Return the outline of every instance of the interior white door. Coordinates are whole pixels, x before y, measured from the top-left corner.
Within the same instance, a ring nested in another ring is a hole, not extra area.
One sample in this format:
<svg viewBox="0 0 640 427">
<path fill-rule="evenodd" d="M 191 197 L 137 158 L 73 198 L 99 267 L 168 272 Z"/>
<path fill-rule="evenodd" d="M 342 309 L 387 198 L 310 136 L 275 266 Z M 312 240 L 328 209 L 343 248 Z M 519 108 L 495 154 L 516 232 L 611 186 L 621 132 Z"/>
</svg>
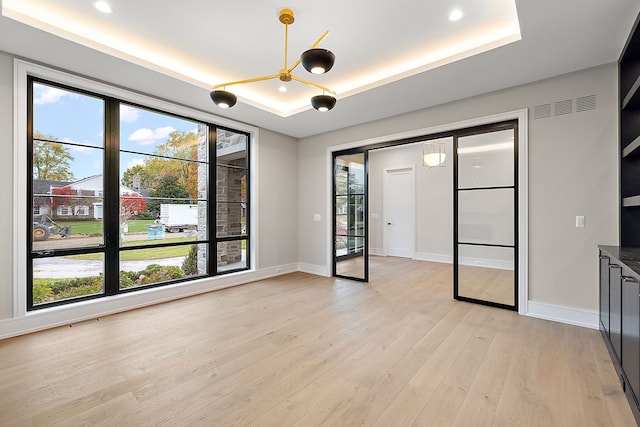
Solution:
<svg viewBox="0 0 640 427">
<path fill-rule="evenodd" d="M 413 258 L 415 249 L 415 187 L 414 168 L 391 169 L 386 170 L 385 183 L 385 203 L 386 255 Z"/>
</svg>

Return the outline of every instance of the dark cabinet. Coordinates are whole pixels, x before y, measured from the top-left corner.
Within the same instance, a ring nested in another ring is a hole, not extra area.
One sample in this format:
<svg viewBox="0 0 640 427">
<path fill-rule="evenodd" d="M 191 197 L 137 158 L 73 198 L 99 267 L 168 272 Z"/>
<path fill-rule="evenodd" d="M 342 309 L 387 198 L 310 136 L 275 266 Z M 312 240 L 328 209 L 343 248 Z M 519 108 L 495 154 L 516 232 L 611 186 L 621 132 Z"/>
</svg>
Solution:
<svg viewBox="0 0 640 427">
<path fill-rule="evenodd" d="M 637 401 L 640 396 L 640 282 L 626 269 L 622 269 L 622 354 L 621 354 L 622 366 L 630 386 Z"/>
<path fill-rule="evenodd" d="M 622 343 L 621 339 L 622 335 L 622 318 L 621 314 L 622 306 L 621 283 L 621 266 L 612 262 L 609 266 L 609 285 L 610 293 L 609 297 L 610 305 L 610 323 L 609 336 L 615 355 L 620 362 L 622 352 L 621 354 Z"/>
<path fill-rule="evenodd" d="M 599 258 L 599 306 L 600 310 L 599 317 L 600 329 L 615 368 L 619 376 L 625 394 L 638 424 L 640 427 L 640 269 L 640 248 L 635 248 L 612 246 L 599 246 L 600 251 Z"/>
<path fill-rule="evenodd" d="M 599 303 L 599 308 L 600 326 L 609 337 L 610 321 L 610 311 L 609 304 L 610 306 L 609 296 L 610 292 L 609 285 L 609 263 L 610 259 L 607 255 L 600 254 L 599 275 L 600 273 L 600 288 L 599 292 L 600 296 Z"/>
</svg>

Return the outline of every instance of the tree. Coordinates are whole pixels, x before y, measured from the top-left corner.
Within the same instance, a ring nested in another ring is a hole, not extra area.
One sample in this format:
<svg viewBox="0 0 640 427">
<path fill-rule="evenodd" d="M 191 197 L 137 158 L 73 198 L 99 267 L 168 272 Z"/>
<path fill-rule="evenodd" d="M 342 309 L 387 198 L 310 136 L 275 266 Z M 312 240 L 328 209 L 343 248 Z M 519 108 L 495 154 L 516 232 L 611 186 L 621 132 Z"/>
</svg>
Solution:
<svg viewBox="0 0 640 427">
<path fill-rule="evenodd" d="M 61 187 L 55 187 L 51 189 L 52 198 L 51 207 L 52 212 L 56 212 L 58 207 L 63 206 L 67 206 L 71 216 L 84 216 L 89 215 L 91 205 L 99 200 L 99 199 L 93 197 L 95 193 L 93 190 L 80 190 L 80 192 L 68 185 Z"/>
<path fill-rule="evenodd" d="M 125 221 L 147 210 L 147 203 L 144 197 L 139 194 L 135 193 L 130 193 L 122 193 L 120 197 L 120 213 L 121 219 Z"/>
<path fill-rule="evenodd" d="M 168 201 L 160 199 L 188 199 L 189 195 L 184 187 L 178 184 L 179 177 L 172 175 L 166 175 L 159 178 L 157 186 L 151 193 L 152 199 L 148 201 L 148 210 L 158 216 L 160 212 L 160 204 Z M 176 203 L 186 203 L 182 201 L 176 201 Z"/>
<path fill-rule="evenodd" d="M 147 189 L 152 197 L 197 199 L 198 187 L 198 164 L 189 160 L 198 160 L 198 141 L 197 136 L 194 132 L 174 131 L 169 136 L 167 141 L 157 147 L 153 154 L 163 157 L 150 156 L 146 157 L 143 165 L 137 165 L 127 169 L 124 173 L 121 181 L 123 185 L 135 188 L 134 180 L 138 181 L 140 188 Z M 159 213 L 159 200 L 150 200 L 148 204 L 149 210 L 154 213 Z"/>
<path fill-rule="evenodd" d="M 33 178 L 38 180 L 71 181 L 75 179 L 71 170 L 71 162 L 75 159 L 70 153 L 70 149 L 59 143 L 53 142 L 56 138 L 50 135 L 46 136 L 36 131 L 34 136 L 33 147 Z"/>
</svg>

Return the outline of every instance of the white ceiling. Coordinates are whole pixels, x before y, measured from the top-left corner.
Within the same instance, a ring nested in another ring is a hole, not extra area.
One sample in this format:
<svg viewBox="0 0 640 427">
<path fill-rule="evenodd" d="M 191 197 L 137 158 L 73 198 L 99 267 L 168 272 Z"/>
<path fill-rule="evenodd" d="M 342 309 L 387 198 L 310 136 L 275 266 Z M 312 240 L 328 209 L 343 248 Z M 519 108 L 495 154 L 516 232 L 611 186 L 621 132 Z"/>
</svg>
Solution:
<svg viewBox="0 0 640 427">
<path fill-rule="evenodd" d="M 95 10 L 92 0 L 2 0 L 3 15 L 0 19 L 0 50 L 172 99 L 224 116 L 297 137 L 304 137 L 481 94 L 617 60 L 640 7 L 638 0 L 500 0 L 380 1 L 366 0 L 309 2 L 301 0 L 246 0 L 234 2 L 218 1 L 108 0 L 115 11 L 107 16 Z M 278 79 L 226 88 L 239 96 L 238 105 L 226 111 L 213 106 L 208 95 L 211 85 L 277 73 L 283 67 L 285 26 L 278 21 L 278 12 L 285 7 L 294 10 L 296 20 L 289 28 L 288 67 L 328 29 L 331 33 L 320 45 L 336 53 L 336 65 L 327 75 L 313 76 L 298 66 L 293 74 L 337 91 L 338 104 L 332 111 L 323 114 L 309 108 L 308 98 L 320 93 L 317 89 L 294 81 L 286 84 L 288 91 L 283 94 L 276 89 L 283 84 Z M 465 13 L 460 21 L 450 22 L 447 15 L 456 7 Z M 152 79 L 163 89 L 153 90 Z"/>
</svg>

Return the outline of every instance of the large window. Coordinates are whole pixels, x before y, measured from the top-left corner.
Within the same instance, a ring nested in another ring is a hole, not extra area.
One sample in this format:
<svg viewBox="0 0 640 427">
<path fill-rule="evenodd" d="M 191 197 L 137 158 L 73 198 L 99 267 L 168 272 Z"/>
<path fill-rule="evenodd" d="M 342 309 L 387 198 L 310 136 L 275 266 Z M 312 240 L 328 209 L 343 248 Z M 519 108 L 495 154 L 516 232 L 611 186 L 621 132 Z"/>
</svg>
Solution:
<svg viewBox="0 0 640 427">
<path fill-rule="evenodd" d="M 248 133 L 126 102 L 112 97 L 73 88 L 36 78 L 28 78 L 28 85 L 28 212 L 32 213 L 28 220 L 27 287 L 27 306 L 29 310 L 221 274 L 249 269 L 249 145 L 250 137 Z"/>
</svg>

